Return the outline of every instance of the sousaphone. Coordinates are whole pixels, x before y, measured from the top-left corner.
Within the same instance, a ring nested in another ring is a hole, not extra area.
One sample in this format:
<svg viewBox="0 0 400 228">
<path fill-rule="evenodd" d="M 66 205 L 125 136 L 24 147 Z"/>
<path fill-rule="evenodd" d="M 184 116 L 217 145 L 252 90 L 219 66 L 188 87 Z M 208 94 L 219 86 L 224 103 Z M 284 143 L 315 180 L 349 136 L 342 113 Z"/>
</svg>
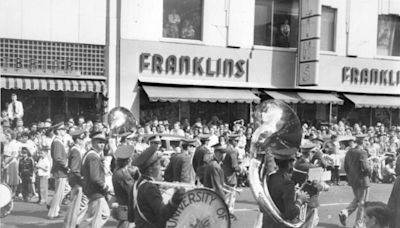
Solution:
<svg viewBox="0 0 400 228">
<path fill-rule="evenodd" d="M 268 189 L 265 155 L 269 151 L 293 148 L 299 148 L 301 143 L 302 133 L 300 122 L 295 112 L 286 104 L 282 102 L 273 100 L 267 100 L 258 105 L 254 113 L 255 126 L 255 130 L 252 136 L 250 151 L 249 182 L 253 194 L 262 211 L 268 216 L 272 218 L 275 222 L 286 227 L 298 228 L 305 222 L 300 220 L 297 222 L 288 221 L 283 218 L 281 213 L 272 200 Z"/>
<path fill-rule="evenodd" d="M 111 135 L 118 136 L 119 136 L 125 133 L 130 132 L 135 129 L 136 125 L 136 120 L 131 111 L 126 108 L 122 107 L 116 107 L 112 109 L 111 109 L 109 113 L 108 112 L 107 120 L 111 131 Z"/>
</svg>

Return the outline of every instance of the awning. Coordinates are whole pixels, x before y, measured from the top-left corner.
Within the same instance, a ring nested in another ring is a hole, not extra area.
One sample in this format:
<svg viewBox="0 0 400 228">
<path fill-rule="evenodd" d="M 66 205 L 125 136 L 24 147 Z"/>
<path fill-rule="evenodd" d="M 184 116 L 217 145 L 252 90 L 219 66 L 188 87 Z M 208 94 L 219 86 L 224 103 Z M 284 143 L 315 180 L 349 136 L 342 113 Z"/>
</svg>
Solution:
<svg viewBox="0 0 400 228">
<path fill-rule="evenodd" d="M 392 108 L 399 109 L 400 107 L 400 97 L 398 96 L 390 96 L 370 95 L 356 95 L 344 94 L 346 97 L 354 103 L 356 108 Z"/>
<path fill-rule="evenodd" d="M 260 98 L 253 94 L 250 90 L 240 89 L 205 88 L 195 87 L 169 87 L 163 86 L 143 85 L 142 87 L 148 96 L 151 102 L 155 102 L 159 101 L 164 102 L 176 102 L 180 101 L 187 102 L 207 102 L 236 103 L 260 103 Z"/>
<path fill-rule="evenodd" d="M 265 93 L 270 96 L 276 100 L 279 100 L 288 103 L 297 103 L 301 101 L 301 98 L 296 94 L 298 93 L 292 92 L 284 92 L 272 91 L 268 91 L 264 90 Z"/>
<path fill-rule="evenodd" d="M 19 77 L 7 77 L 1 76 L 1 88 L 8 89 L 36 90 L 57 91 L 65 91 L 86 92 L 105 93 L 106 89 L 105 81 L 101 80 L 92 80 L 84 79 L 86 80 L 70 79 L 55 79 L 41 78 Z"/>
<path fill-rule="evenodd" d="M 334 95 L 329 93 L 315 93 L 301 92 L 296 93 L 298 94 L 301 99 L 301 103 L 306 103 L 313 104 L 311 103 L 324 104 L 330 104 L 330 103 L 334 104 L 338 104 L 342 105 L 343 104 L 343 100 L 340 99 Z"/>
</svg>

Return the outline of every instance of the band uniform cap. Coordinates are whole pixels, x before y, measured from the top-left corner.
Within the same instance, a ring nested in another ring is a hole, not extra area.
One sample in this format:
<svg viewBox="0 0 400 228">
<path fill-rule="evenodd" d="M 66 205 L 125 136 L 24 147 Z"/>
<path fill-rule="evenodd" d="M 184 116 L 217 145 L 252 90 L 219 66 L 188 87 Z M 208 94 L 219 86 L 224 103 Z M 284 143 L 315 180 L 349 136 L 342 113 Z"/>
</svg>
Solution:
<svg viewBox="0 0 400 228">
<path fill-rule="evenodd" d="M 161 139 L 159 135 L 153 135 L 149 137 L 148 141 L 151 142 L 161 142 Z"/>
<path fill-rule="evenodd" d="M 66 130 L 66 128 L 64 124 L 64 122 L 61 122 L 57 124 L 52 127 L 54 130 Z"/>
<path fill-rule="evenodd" d="M 141 153 L 133 159 L 132 164 L 132 165 L 136 166 L 140 169 L 142 170 L 146 168 L 154 162 L 161 158 L 157 152 L 156 154 L 156 149 L 153 147 L 148 147 Z"/>
<path fill-rule="evenodd" d="M 317 138 L 310 139 L 311 142 L 315 144 L 324 143 L 324 141 L 322 139 L 318 138 Z"/>
<path fill-rule="evenodd" d="M 188 138 L 185 138 L 181 139 L 182 144 L 184 144 L 196 146 L 196 141 L 197 140 Z"/>
<path fill-rule="evenodd" d="M 129 132 L 131 133 L 127 136 L 125 137 L 128 139 L 132 139 L 137 137 L 137 134 L 132 132 Z"/>
<path fill-rule="evenodd" d="M 359 134 L 361 135 L 356 135 L 355 137 L 357 142 L 358 141 L 362 141 L 363 139 L 367 137 L 367 135 L 365 134 Z"/>
<path fill-rule="evenodd" d="M 101 140 L 106 141 L 106 138 L 104 133 L 100 131 L 96 131 L 98 132 L 93 132 L 90 136 L 91 139 L 93 140 L 97 139 Z"/>
<path fill-rule="evenodd" d="M 239 134 L 231 134 L 227 137 L 229 137 L 229 140 L 239 140 L 240 137 Z"/>
<path fill-rule="evenodd" d="M 116 158 L 123 159 L 127 159 L 131 157 L 134 151 L 134 147 L 131 145 L 122 145 L 117 148 L 115 154 Z"/>
<path fill-rule="evenodd" d="M 301 151 L 303 152 L 310 151 L 316 147 L 316 144 L 309 142 L 310 143 L 306 143 L 300 146 Z"/>
<path fill-rule="evenodd" d="M 222 145 L 221 143 L 217 143 L 211 147 L 215 148 L 214 149 L 214 151 L 219 151 L 223 153 L 226 153 L 225 149 Z"/>
<path fill-rule="evenodd" d="M 127 131 L 129 132 L 124 132 L 124 133 L 117 135 L 122 138 L 126 138 L 133 132 Z"/>
<path fill-rule="evenodd" d="M 210 139 L 211 135 L 209 134 L 201 134 L 200 133 L 199 138 L 201 141 L 206 141 Z"/>
<path fill-rule="evenodd" d="M 200 122 L 196 122 L 193 127 L 194 128 L 202 128 L 202 124 Z"/>
<path fill-rule="evenodd" d="M 271 151 L 273 155 L 276 159 L 285 160 L 294 160 L 298 151 L 298 149 L 294 147 L 290 148 L 276 149 L 274 149 Z"/>
<path fill-rule="evenodd" d="M 80 138 L 80 139 L 84 138 L 84 133 L 86 132 L 82 129 L 76 129 L 72 130 L 69 134 L 71 135 L 71 137 L 75 139 L 76 138 Z"/>
</svg>

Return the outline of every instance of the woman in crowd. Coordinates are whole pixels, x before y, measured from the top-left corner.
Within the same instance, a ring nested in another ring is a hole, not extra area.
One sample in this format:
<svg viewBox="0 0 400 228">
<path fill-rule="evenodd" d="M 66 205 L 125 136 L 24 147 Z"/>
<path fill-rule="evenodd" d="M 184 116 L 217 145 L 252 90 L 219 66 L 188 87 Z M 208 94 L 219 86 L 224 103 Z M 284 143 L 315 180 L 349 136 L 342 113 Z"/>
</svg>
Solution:
<svg viewBox="0 0 400 228">
<path fill-rule="evenodd" d="M 21 148 L 21 144 L 16 140 L 16 133 L 12 131 L 7 131 L 3 134 L 5 134 L 6 141 L 4 145 L 4 168 L 7 169 L 7 178 L 6 182 L 10 187 L 14 196 L 16 193 L 17 188 L 19 183 L 18 168 L 18 162 L 19 152 Z"/>
</svg>

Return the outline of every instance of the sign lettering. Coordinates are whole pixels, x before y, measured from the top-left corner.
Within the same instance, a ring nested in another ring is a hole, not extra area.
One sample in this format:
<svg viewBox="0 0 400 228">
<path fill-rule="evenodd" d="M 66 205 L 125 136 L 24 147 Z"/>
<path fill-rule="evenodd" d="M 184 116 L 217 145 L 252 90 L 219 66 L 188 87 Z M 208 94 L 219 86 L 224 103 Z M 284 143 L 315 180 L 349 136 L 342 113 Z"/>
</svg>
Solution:
<svg viewBox="0 0 400 228">
<path fill-rule="evenodd" d="M 375 68 L 371 69 L 365 68 L 361 69 L 353 67 L 346 66 L 342 68 L 342 83 L 346 83 L 362 85 L 372 85 L 395 86 L 400 86 L 400 70 L 376 69 Z"/>
</svg>

